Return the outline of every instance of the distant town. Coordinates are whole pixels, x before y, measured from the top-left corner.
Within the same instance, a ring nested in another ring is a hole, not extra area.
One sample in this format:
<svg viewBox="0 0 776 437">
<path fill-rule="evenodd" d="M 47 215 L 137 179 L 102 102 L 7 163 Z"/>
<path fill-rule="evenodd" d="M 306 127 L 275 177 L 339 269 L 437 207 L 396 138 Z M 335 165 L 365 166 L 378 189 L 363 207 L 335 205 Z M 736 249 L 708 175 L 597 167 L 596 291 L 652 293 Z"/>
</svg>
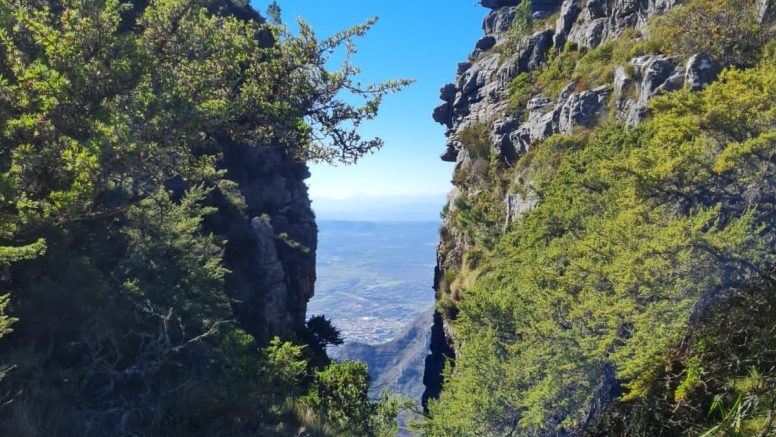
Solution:
<svg viewBox="0 0 776 437">
<path fill-rule="evenodd" d="M 368 222 L 333 222 L 321 221 L 319 225 L 319 237 L 317 259 L 317 278 L 314 298 L 308 304 L 308 315 L 324 314 L 340 330 L 344 340 L 372 344 L 389 341 L 403 328 L 434 303 L 434 293 L 432 287 L 435 256 L 435 244 L 438 237 L 438 223 L 430 222 L 372 223 Z"/>
</svg>

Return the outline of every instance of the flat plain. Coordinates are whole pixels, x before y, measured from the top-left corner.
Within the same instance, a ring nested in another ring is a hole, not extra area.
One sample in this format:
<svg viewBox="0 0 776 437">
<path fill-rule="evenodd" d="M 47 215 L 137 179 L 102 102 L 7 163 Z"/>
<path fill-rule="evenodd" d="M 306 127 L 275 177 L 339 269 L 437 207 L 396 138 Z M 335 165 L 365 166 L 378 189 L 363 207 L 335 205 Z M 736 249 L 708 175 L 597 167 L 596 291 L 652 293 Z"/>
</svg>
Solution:
<svg viewBox="0 0 776 437">
<path fill-rule="evenodd" d="M 326 221 L 318 221 L 317 279 L 314 296 L 308 304 L 308 316 L 323 314 L 340 330 L 345 341 L 372 344 L 382 343 L 392 339 L 419 315 L 434 304 L 433 277 L 436 244 L 438 240 L 439 222 L 372 222 Z"/>
</svg>

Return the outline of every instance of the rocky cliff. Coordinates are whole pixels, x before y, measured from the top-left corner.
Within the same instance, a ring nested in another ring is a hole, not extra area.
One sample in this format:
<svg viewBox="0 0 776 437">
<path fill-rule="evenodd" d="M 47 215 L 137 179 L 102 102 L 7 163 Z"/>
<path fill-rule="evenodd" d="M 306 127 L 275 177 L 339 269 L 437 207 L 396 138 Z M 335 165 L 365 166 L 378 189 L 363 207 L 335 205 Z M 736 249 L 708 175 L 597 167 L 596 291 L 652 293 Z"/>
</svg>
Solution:
<svg viewBox="0 0 776 437">
<path fill-rule="evenodd" d="M 539 143 L 556 134 L 581 134 L 610 120 L 634 127 L 649 116 L 649 100 L 664 93 L 685 88 L 698 91 L 715 81 L 722 69 L 722 62 L 703 52 L 691 53 L 688 57 L 659 54 L 644 48 L 652 19 L 680 4 L 674 0 L 534 0 L 530 2 L 532 30 L 516 37 L 512 23 L 521 11 L 517 1 L 483 1 L 481 6 L 491 9 L 483 21 L 484 36 L 476 42 L 468 59 L 458 64 L 454 81 L 441 87 L 439 98 L 444 101 L 433 110 L 433 120 L 446 126 L 446 145 L 440 159 L 454 164 L 453 189 L 449 194 L 439 243 L 435 281 L 439 310 L 432 329 L 431 352 L 426 361 L 424 402 L 439 395 L 442 381 L 440 373 L 446 359 L 453 358 L 458 341 L 454 324 L 464 292 L 483 272 L 477 270 L 494 240 L 538 200 L 534 193 L 516 188 L 525 185 L 527 173 L 514 171 L 516 163 Z M 596 405 L 591 407 L 589 420 L 611 402 L 617 393 L 604 393 L 615 383 L 610 370 L 605 372 Z M 757 1 L 759 21 L 767 19 L 772 8 L 769 2 Z M 593 69 L 580 59 L 591 52 L 605 60 Z M 620 63 L 609 61 L 618 55 L 628 60 Z M 584 74 L 570 73 L 588 67 Z M 568 435 L 569 430 L 560 430 L 557 435 Z"/>
<path fill-rule="evenodd" d="M 317 228 L 305 181 L 310 175 L 306 164 L 297 160 L 280 147 L 258 146 L 248 148 L 233 143 L 225 152 L 225 164 L 245 200 L 247 217 L 233 224 L 225 258 L 234 273 L 234 290 L 239 290 L 237 311 L 242 325 L 263 344 L 276 335 L 283 335 L 293 332 L 303 336 L 307 303 L 314 293 L 315 273 L 315 256 L 317 245 Z"/>
</svg>

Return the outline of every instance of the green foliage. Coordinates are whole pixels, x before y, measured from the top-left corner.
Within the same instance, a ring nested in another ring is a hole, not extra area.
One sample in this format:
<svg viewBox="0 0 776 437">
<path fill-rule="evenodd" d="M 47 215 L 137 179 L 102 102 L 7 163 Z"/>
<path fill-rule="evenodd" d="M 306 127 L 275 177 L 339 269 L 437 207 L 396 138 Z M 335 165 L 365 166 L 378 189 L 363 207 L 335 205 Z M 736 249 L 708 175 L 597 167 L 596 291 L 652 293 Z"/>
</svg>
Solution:
<svg viewBox="0 0 776 437">
<path fill-rule="evenodd" d="M 534 88 L 532 75 L 527 73 L 520 73 L 508 86 L 509 95 L 507 104 L 509 112 L 516 115 L 520 113 L 524 110 L 526 105 L 531 98 L 538 91 Z"/>
<path fill-rule="evenodd" d="M 243 1 L 160 0 L 135 4 L 113 0 L 73 0 L 54 4 L 36 0 L 0 0 L 0 290 L 0 368 L 14 367 L 0 382 L 0 435 L 98 436 L 253 435 L 272 428 L 279 435 L 295 435 L 304 422 L 306 413 L 296 399 L 308 390 L 308 349 L 276 339 L 264 350 L 236 324 L 233 308 L 245 304 L 244 290 L 223 260 L 226 237 L 251 246 L 245 203 L 239 184 L 244 179 L 229 156 L 254 153 L 253 145 L 286 151 L 288 161 L 353 162 L 383 146 L 379 139 L 363 139 L 359 134 L 360 123 L 376 117 L 382 97 L 411 83 L 407 79 L 363 86 L 355 80 L 359 70 L 350 62 L 355 38 L 364 35 L 377 19 L 321 39 L 302 21 L 297 35 L 279 24 L 279 7 L 273 27 L 250 20 L 259 16 Z M 334 343 L 337 337 L 319 329 L 319 343 Z M 289 245 L 305 251 L 286 235 L 277 236 Z M 336 51 L 339 69 L 326 68 Z"/>
<path fill-rule="evenodd" d="M 302 159 L 350 163 L 382 146 L 380 139 L 362 140 L 356 131 L 361 122 L 375 117 L 382 97 L 411 82 L 400 80 L 362 87 L 353 80 L 359 70 L 348 61 L 354 50 L 352 39 L 365 34 L 376 19 L 319 41 L 308 24 L 301 22 L 298 36 L 277 27 L 279 42 L 266 48 L 267 29 L 252 21 L 243 22 L 233 17 L 212 17 L 197 0 L 183 2 L 157 1 L 139 15 L 134 31 L 123 31 L 128 5 L 114 0 L 78 2 L 53 10 L 32 0 L 20 3 L 0 2 L 0 52 L 0 95 L 6 96 L 0 105 L 0 202 L 0 238 L 13 238 L 20 228 L 32 222 L 85 219 L 121 213 L 127 205 L 153 194 L 162 182 L 178 174 L 192 183 L 213 178 L 216 157 L 215 136 L 225 135 L 239 141 L 278 143 Z M 343 45 L 347 49 L 340 71 L 328 71 L 325 66 L 332 52 Z M 353 106 L 338 95 L 343 89 L 364 100 L 363 106 Z M 100 193 L 116 192 L 115 201 L 94 209 Z"/>
<path fill-rule="evenodd" d="M 699 366 L 700 358 L 695 356 L 688 361 L 686 369 L 684 371 L 684 378 L 677 388 L 674 394 L 674 398 L 677 402 L 683 399 L 687 396 L 688 392 L 696 387 L 700 380 L 701 373 L 703 372 L 703 368 Z"/>
<path fill-rule="evenodd" d="M 732 289 L 741 289 L 752 284 L 772 284 L 775 255 L 771 242 L 776 236 L 776 189 L 768 182 L 776 176 L 775 151 L 776 102 L 769 90 L 776 85 L 776 65 L 769 61 L 750 71 L 725 71 L 719 82 L 696 94 L 685 90 L 656 98 L 652 105 L 654 119 L 634 129 L 610 123 L 596 129 L 592 137 L 554 137 L 537 146 L 517 164 L 524 179 L 521 189 L 538 203 L 499 240 L 476 282 L 462 291 L 453 325 L 458 351 L 454 371 L 446 373 L 445 388 L 438 402 L 429 404 L 429 417 L 423 425 L 424 435 L 534 435 L 539 432 L 567 432 L 582 426 L 590 415 L 600 386 L 621 381 L 624 388 L 622 401 L 640 402 L 665 371 L 665 359 L 692 327 L 690 321 L 699 304 Z M 684 381 L 676 381 L 669 399 L 690 397 L 709 365 L 701 359 L 685 361 Z M 608 63 L 620 56 L 614 47 L 604 47 L 589 58 L 589 65 Z M 465 206 L 476 209 L 470 198 Z"/>
<path fill-rule="evenodd" d="M 265 380 L 276 399 L 282 400 L 289 396 L 293 396 L 298 394 L 299 386 L 299 380 L 305 375 L 307 362 L 302 359 L 302 346 L 296 346 L 288 342 L 283 342 L 276 336 L 270 343 L 268 347 L 261 352 L 263 359 L 261 371 L 265 376 Z M 274 400 L 277 406 L 279 400 Z"/>
<path fill-rule="evenodd" d="M 277 2 L 278 1 L 273 0 L 266 8 L 266 15 L 270 23 L 274 25 L 279 25 L 282 23 L 281 10 Z"/>
<path fill-rule="evenodd" d="M 18 320 L 8 316 L 5 311 L 9 301 L 10 295 L 4 295 L 0 297 L 0 337 L 1 337 L 13 331 L 11 327 L 12 324 Z"/>
<path fill-rule="evenodd" d="M 612 83 L 615 66 L 630 66 L 630 60 L 634 57 L 653 52 L 641 39 L 639 32 L 633 29 L 627 29 L 618 38 L 607 41 L 592 50 L 585 52 L 579 51 L 575 45 L 568 46 L 559 54 L 551 53 L 547 62 L 542 66 L 541 70 L 534 73 L 536 89 L 551 99 L 557 98 L 563 88 L 571 82 L 576 81 L 575 91 L 580 91 Z"/>
<path fill-rule="evenodd" d="M 706 52 L 724 65 L 745 66 L 752 66 L 760 59 L 763 47 L 773 34 L 769 23 L 758 23 L 760 2 L 752 0 L 730 0 L 722 2 L 711 0 L 694 0 L 671 10 L 657 21 L 655 32 L 656 38 L 663 42 L 665 51 L 671 55 L 677 55 L 686 59 L 695 53 Z"/>
<path fill-rule="evenodd" d="M 316 373 L 311 391 L 303 400 L 312 407 L 318 414 L 327 418 L 341 432 L 345 435 L 364 436 L 383 436 L 392 435 L 396 430 L 394 419 L 398 411 L 398 401 L 389 397 L 384 393 L 382 401 L 373 401 L 368 398 L 369 382 L 370 378 L 367 372 L 366 364 L 352 361 L 345 361 L 341 363 L 333 364 L 322 371 Z"/>
<path fill-rule="evenodd" d="M 532 4 L 530 0 L 521 0 L 515 10 L 514 18 L 506 35 L 506 39 L 502 53 L 502 59 L 508 58 L 515 54 L 518 45 L 523 38 L 530 35 L 534 27 L 532 11 Z"/>
<path fill-rule="evenodd" d="M 483 123 L 476 123 L 471 126 L 465 128 L 458 133 L 458 139 L 470 153 L 473 159 L 479 158 L 486 160 L 490 159 L 491 147 L 488 126 Z"/>
<path fill-rule="evenodd" d="M 324 315 L 317 315 L 309 318 L 306 324 L 307 329 L 313 340 L 312 344 L 323 350 L 329 346 L 335 346 L 343 344 L 343 340 L 341 337 L 340 331 L 332 325 L 330 320 L 326 319 Z"/>
</svg>

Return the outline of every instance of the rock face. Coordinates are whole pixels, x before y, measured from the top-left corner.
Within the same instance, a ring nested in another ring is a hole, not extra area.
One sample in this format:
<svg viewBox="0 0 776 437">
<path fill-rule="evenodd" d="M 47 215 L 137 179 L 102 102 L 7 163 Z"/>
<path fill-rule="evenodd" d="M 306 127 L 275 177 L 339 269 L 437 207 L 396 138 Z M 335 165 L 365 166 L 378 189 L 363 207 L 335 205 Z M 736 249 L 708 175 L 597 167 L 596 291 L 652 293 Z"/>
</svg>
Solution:
<svg viewBox="0 0 776 437">
<path fill-rule="evenodd" d="M 306 164 L 298 162 L 282 148 L 267 146 L 250 146 L 234 144 L 225 149 L 225 161 L 231 164 L 228 171 L 236 178 L 247 205 L 248 219 L 244 226 L 235 225 L 230 233 L 225 255 L 227 267 L 234 272 L 233 296 L 238 302 L 235 306 L 241 325 L 262 344 L 275 336 L 291 332 L 302 333 L 305 325 L 307 303 L 314 293 L 315 271 L 315 253 L 317 245 L 317 228 L 304 180 L 310 176 Z"/>
<path fill-rule="evenodd" d="M 558 12 L 554 26 L 525 37 L 508 50 L 513 55 L 502 60 L 501 50 L 491 50 L 509 42 L 505 36 L 515 15 L 517 0 L 488 0 L 480 3 L 491 10 L 483 20 L 484 37 L 477 41 L 468 61 L 458 64 L 455 80 L 440 89 L 441 104 L 433 110 L 433 119 L 447 128 L 445 148 L 441 160 L 455 163 L 454 187 L 448 198 L 447 210 L 455 211 L 455 199 L 465 195 L 472 203 L 487 187 L 475 187 L 472 152 L 463 146 L 459 134 L 476 125 L 486 125 L 491 155 L 511 166 L 535 144 L 555 134 L 571 134 L 581 128 L 590 128 L 610 118 L 634 126 L 647 116 L 649 100 L 662 93 L 688 86 L 697 91 L 715 80 L 722 68 L 709 56 L 700 52 L 683 64 L 679 59 L 660 55 L 634 57 L 627 65 L 615 67 L 611 84 L 588 90 L 584 83 L 570 82 L 554 100 L 541 95 L 533 96 L 523 108 L 507 107 L 508 85 L 519 75 L 540 68 L 551 53 L 563 50 L 565 42 L 574 42 L 579 49 L 590 50 L 632 28 L 643 30 L 651 18 L 678 4 L 679 0 L 531 0 L 534 16 Z M 444 231 L 438 249 L 435 286 L 438 295 L 452 292 L 439 289 L 445 273 L 462 268 L 464 254 L 472 247 L 472 242 L 448 217 L 443 222 Z M 441 389 L 440 372 L 446 357 L 453 357 L 450 321 L 437 314 L 432 331 L 431 354 L 427 360 L 424 400 L 438 395 Z M 505 228 L 537 202 L 528 194 L 503 194 Z M 772 13 L 768 3 L 764 3 L 762 16 Z"/>
</svg>

